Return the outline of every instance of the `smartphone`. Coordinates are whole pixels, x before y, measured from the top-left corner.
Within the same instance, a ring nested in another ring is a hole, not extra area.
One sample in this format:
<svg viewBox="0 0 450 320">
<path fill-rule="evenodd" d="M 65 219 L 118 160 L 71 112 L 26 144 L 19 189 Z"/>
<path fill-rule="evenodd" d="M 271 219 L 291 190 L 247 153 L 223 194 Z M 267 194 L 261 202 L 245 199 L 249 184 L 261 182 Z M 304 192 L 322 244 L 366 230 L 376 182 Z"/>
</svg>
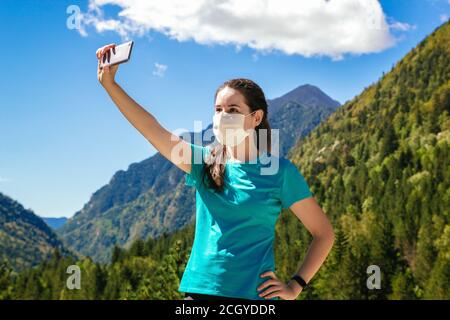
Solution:
<svg viewBox="0 0 450 320">
<path fill-rule="evenodd" d="M 126 62 L 130 59 L 132 49 L 133 45 L 133 41 L 131 41 L 115 46 L 115 52 L 111 49 L 109 49 L 110 53 L 110 58 L 108 62 L 108 57 L 106 53 L 105 52 L 104 56 L 105 59 L 102 58 L 100 62 L 100 69 L 101 69 L 105 66 L 110 66 Z"/>
</svg>

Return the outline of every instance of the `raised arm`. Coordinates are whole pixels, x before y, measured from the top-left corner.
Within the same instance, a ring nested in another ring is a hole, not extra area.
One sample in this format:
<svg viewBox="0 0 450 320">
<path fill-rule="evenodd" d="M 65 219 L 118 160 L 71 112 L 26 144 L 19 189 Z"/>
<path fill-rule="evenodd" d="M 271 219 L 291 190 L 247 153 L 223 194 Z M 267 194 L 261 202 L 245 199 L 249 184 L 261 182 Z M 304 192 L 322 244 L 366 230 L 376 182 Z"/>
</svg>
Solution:
<svg viewBox="0 0 450 320">
<path fill-rule="evenodd" d="M 120 111 L 133 126 L 162 154 L 166 158 L 188 174 L 191 170 L 191 153 L 190 144 L 177 136 L 173 134 L 160 125 L 156 118 L 142 107 L 127 94 L 115 81 L 115 75 L 118 69 L 118 65 L 107 67 L 100 69 L 100 63 L 101 59 L 107 59 L 111 54 L 111 50 L 114 50 L 115 44 L 111 44 L 98 49 L 96 53 L 98 60 L 98 68 L 97 72 L 99 81 L 103 87 L 107 92 Z M 183 161 L 181 159 L 188 159 Z"/>
</svg>

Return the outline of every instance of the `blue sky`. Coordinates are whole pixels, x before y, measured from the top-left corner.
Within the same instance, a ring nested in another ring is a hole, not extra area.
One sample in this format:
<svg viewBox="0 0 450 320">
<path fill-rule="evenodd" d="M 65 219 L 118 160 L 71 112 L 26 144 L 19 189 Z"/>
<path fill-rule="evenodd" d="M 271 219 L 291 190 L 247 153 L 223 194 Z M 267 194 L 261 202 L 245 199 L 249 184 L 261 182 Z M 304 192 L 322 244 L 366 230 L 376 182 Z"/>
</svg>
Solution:
<svg viewBox="0 0 450 320">
<path fill-rule="evenodd" d="M 15 199 L 41 216 L 71 216 L 88 201 L 92 193 L 108 182 L 116 170 L 126 170 L 131 163 L 142 161 L 155 153 L 155 149 L 126 121 L 97 81 L 95 52 L 98 47 L 113 42 L 120 43 L 126 37 L 117 30 L 99 31 L 94 22 L 85 24 L 83 31 L 67 28 L 67 6 L 75 4 L 84 12 L 88 12 L 88 1 L 28 1 L 1 0 L 0 5 L 0 26 L 3 44 L 0 56 L 2 67 L 0 82 L 0 191 Z M 421 40 L 450 16 L 450 0 L 393 0 L 381 2 L 382 9 L 391 26 L 389 33 L 396 41 L 395 45 L 377 52 L 362 54 L 345 53 L 340 57 L 325 55 L 305 57 L 292 39 L 286 42 L 289 48 L 294 47 L 301 53 L 291 54 L 278 50 L 262 52 L 244 45 L 240 49 L 231 44 L 203 44 L 195 39 L 183 41 L 175 39 L 155 29 L 144 30 L 142 34 L 127 34 L 136 42 L 130 63 L 119 67 L 117 80 L 125 90 L 170 130 L 181 128 L 193 130 L 193 121 L 201 120 L 205 126 L 211 122 L 213 111 L 213 95 L 217 86 L 225 80 L 234 77 L 248 77 L 260 83 L 268 98 L 275 98 L 302 84 L 309 83 L 317 86 L 333 98 L 343 103 L 357 94 L 377 79 Z M 108 5 L 101 8 L 105 16 L 113 19 L 124 8 Z M 155 74 L 155 63 L 168 67 L 163 73 Z M 315 28 L 321 28 L 319 23 L 305 31 L 314 33 Z M 184 32 L 183 26 L 173 26 L 174 30 Z M 276 35 L 284 30 L 273 30 Z"/>
</svg>

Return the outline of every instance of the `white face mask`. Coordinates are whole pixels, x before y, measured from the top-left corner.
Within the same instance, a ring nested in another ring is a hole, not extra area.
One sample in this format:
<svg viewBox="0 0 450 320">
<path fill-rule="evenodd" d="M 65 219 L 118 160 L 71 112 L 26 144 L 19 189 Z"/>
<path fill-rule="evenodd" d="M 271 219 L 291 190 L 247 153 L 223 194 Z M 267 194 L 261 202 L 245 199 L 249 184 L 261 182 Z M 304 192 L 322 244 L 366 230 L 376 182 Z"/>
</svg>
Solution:
<svg viewBox="0 0 450 320">
<path fill-rule="evenodd" d="M 255 112 L 256 110 L 249 114 L 245 115 L 237 113 L 226 113 L 222 111 L 219 113 L 215 113 L 213 117 L 213 132 L 215 136 L 219 143 L 232 147 L 238 145 L 244 141 L 244 139 L 250 134 L 244 128 L 245 118 Z"/>
</svg>

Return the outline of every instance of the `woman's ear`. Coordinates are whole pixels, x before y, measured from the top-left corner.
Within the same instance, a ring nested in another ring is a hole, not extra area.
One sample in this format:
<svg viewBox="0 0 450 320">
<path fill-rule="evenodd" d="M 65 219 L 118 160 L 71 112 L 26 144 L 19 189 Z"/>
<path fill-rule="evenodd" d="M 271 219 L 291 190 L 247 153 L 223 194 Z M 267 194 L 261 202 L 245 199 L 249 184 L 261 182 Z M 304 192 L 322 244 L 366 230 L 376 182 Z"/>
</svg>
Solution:
<svg viewBox="0 0 450 320">
<path fill-rule="evenodd" d="M 255 112 L 255 127 L 258 127 L 261 123 L 264 115 L 264 111 L 261 109 L 260 109 Z"/>
</svg>

